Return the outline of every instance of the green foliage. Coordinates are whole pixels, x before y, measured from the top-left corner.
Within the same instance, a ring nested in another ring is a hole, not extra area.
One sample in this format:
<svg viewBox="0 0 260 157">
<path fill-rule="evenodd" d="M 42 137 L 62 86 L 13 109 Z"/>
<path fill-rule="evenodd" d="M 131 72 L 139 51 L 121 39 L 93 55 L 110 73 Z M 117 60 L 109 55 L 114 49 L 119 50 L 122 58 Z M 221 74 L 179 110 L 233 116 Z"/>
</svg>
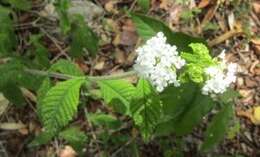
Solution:
<svg viewBox="0 0 260 157">
<path fill-rule="evenodd" d="M 233 89 L 230 88 L 225 91 L 227 92 L 224 92 L 221 96 L 220 94 L 219 100 L 223 102 L 224 104 L 231 103 L 233 102 L 234 98 L 238 97 L 239 96 L 241 95 L 236 91 Z"/>
<path fill-rule="evenodd" d="M 17 78 L 12 76 L 17 76 L 21 75 L 21 74 L 23 70 L 23 66 L 19 61 L 15 60 L 11 60 L 11 61 L 6 62 L 8 63 L 2 64 L 0 66 L 0 73 L 5 75 L 1 75 L 0 80 L 0 89 L 4 89 L 2 88 L 9 82 L 17 82 Z"/>
<path fill-rule="evenodd" d="M 71 34 L 71 41 L 72 39 L 71 47 L 69 52 L 72 57 L 82 57 L 84 54 L 84 50 L 87 50 L 91 56 L 95 56 L 98 50 L 98 46 L 99 40 L 96 34 L 89 28 L 85 22 L 83 17 L 79 16 L 74 20 L 72 27 Z"/>
<path fill-rule="evenodd" d="M 47 130 L 47 131 L 56 133 L 57 131 L 67 125 L 68 123 L 73 117 L 77 111 L 77 107 L 79 102 L 79 92 L 81 84 L 85 82 L 84 78 L 76 78 L 62 82 L 59 83 L 48 91 L 45 97 L 43 98 L 41 108 L 41 113 L 42 119 L 44 126 Z"/>
<path fill-rule="evenodd" d="M 80 128 L 75 127 L 72 127 L 68 128 L 59 133 L 59 137 L 67 141 L 75 150 L 79 152 L 82 151 L 82 150 L 88 139 L 89 138 L 85 135 L 86 134 L 79 129 Z"/>
<path fill-rule="evenodd" d="M 171 29 L 162 22 L 153 18 L 140 14 L 132 13 L 130 15 L 137 29 L 138 34 L 145 40 L 149 39 L 155 35 L 159 32 L 163 32 L 167 38 L 167 41 L 172 45 L 176 45 L 178 49 L 178 51 L 192 51 L 190 47 L 188 46 L 190 43 L 194 43 L 198 42 L 199 43 L 204 43 L 206 46 L 206 43 L 204 39 L 192 37 L 183 33 L 179 32 L 172 32 Z"/>
<path fill-rule="evenodd" d="M 161 123 L 157 126 L 156 130 L 156 134 L 159 135 L 168 135 L 174 132 L 175 125 L 175 121 L 176 121 L 181 118 L 182 114 L 187 110 L 192 103 L 195 97 L 196 92 L 198 92 L 198 88 L 195 84 L 191 83 L 187 83 L 183 84 L 179 87 L 170 86 L 165 89 L 160 95 L 160 100 L 162 101 L 163 107 L 162 105 L 164 117 Z"/>
<path fill-rule="evenodd" d="M 149 140 L 160 118 L 161 114 L 161 104 L 157 96 L 152 87 L 148 81 L 144 79 L 140 79 L 137 85 L 136 93 L 137 97 L 131 104 L 130 108 L 131 112 L 131 116 L 133 119 L 135 123 L 140 129 L 141 134 L 145 141 Z"/>
<path fill-rule="evenodd" d="M 38 135 L 30 142 L 28 146 L 31 147 L 35 147 L 46 144 L 51 141 L 51 140 L 54 136 L 54 134 L 46 131 L 45 131 L 43 132 L 42 132 Z"/>
<path fill-rule="evenodd" d="M 31 5 L 32 5 L 30 0 L 7 0 L 8 3 L 11 4 L 12 7 L 20 10 L 26 11 L 30 9 L 31 9 Z"/>
<path fill-rule="evenodd" d="M 92 123 L 96 126 L 105 126 L 107 128 L 113 129 L 117 129 L 121 124 L 121 122 L 115 117 L 111 115 L 103 113 L 89 113 L 87 117 L 91 123 Z"/>
<path fill-rule="evenodd" d="M 137 2 L 140 7 L 145 11 L 143 12 L 147 12 L 149 10 L 150 4 L 150 0 L 138 0 Z"/>
<path fill-rule="evenodd" d="M 124 80 L 106 80 L 102 81 L 99 81 L 98 84 L 101 90 L 102 96 L 105 101 L 107 104 L 111 104 L 117 112 L 124 113 L 124 114 L 129 115 L 129 108 L 131 101 L 133 98 L 135 94 L 136 90 L 134 86 L 130 83 Z"/>
<path fill-rule="evenodd" d="M 71 21 L 68 14 L 68 10 L 70 5 L 70 1 L 68 0 L 57 0 L 56 3 L 56 10 L 58 13 L 60 18 L 59 20 L 59 24 L 61 31 L 63 34 L 67 34 L 71 29 Z"/>
<path fill-rule="evenodd" d="M 240 129 L 240 124 L 239 120 L 234 120 L 232 126 L 228 129 L 227 134 L 227 139 L 231 139 L 235 138 L 238 133 L 239 133 Z"/>
<path fill-rule="evenodd" d="M 50 71 L 63 73 L 64 74 L 75 76 L 84 76 L 84 74 L 78 66 L 79 65 L 77 65 L 70 61 L 62 59 L 61 59 L 56 62 L 56 63 L 51 66 Z"/>
<path fill-rule="evenodd" d="M 47 68 L 51 65 L 50 64 L 48 57 L 48 50 L 40 41 L 41 35 L 32 35 L 30 38 L 30 44 L 32 44 L 34 48 L 35 56 L 36 61 L 41 67 L 42 68 Z"/>
<path fill-rule="evenodd" d="M 26 105 L 26 102 L 22 93 L 21 89 L 13 82 L 8 82 L 1 91 L 5 97 L 17 107 L 22 107 Z"/>
<path fill-rule="evenodd" d="M 42 114 L 41 116 L 42 110 L 42 103 L 44 102 L 42 102 L 45 97 L 47 92 L 51 89 L 52 85 L 51 86 L 51 81 L 47 76 L 42 82 L 40 87 L 37 91 L 37 114 L 41 121 L 42 119 Z"/>
<path fill-rule="evenodd" d="M 198 14 L 201 12 L 201 9 L 197 8 L 191 8 L 193 9 L 185 10 L 183 12 L 182 11 L 180 16 L 183 20 L 183 21 L 187 22 L 191 20 Z"/>
<path fill-rule="evenodd" d="M 10 55 L 14 48 L 15 48 L 16 44 L 16 38 L 13 27 L 13 23 L 9 15 L 10 15 L 10 10 L 6 8 L 5 8 L 0 5 L 0 24 L 1 22 L 0 29 L 0 57 L 3 56 Z"/>
<path fill-rule="evenodd" d="M 202 95 L 200 89 L 194 84 L 183 84 L 182 86 L 177 88 L 175 87 L 168 87 L 160 96 L 163 104 L 163 108 L 165 117 L 165 120 L 160 123 L 157 127 L 156 132 L 159 135 L 167 135 L 173 133 L 173 132 L 178 135 L 184 135 L 190 133 L 196 125 L 198 125 L 206 114 L 213 108 L 214 104 L 211 98 L 206 96 Z"/>
<path fill-rule="evenodd" d="M 174 130 L 177 135 L 184 135 L 192 132 L 193 128 L 199 124 L 202 120 L 204 116 L 206 116 L 209 111 L 214 107 L 214 103 L 212 99 L 209 97 L 201 94 L 201 92 L 196 92 L 196 93 L 195 97 L 190 105 L 185 112 L 180 115 L 180 118 L 176 119 L 175 128 Z"/>
<path fill-rule="evenodd" d="M 215 115 L 206 132 L 205 139 L 204 143 L 202 144 L 201 149 L 203 151 L 207 151 L 214 147 L 215 145 L 223 139 L 225 134 L 228 129 L 230 123 L 229 123 L 234 113 L 233 112 L 233 108 L 231 104 L 225 104 L 225 105 L 218 114 Z"/>
<path fill-rule="evenodd" d="M 188 45 L 192 48 L 192 52 L 186 53 L 188 52 L 183 52 L 181 53 L 181 57 L 186 60 L 187 63 L 185 67 L 185 71 L 182 73 L 181 78 L 183 82 L 188 81 L 187 78 L 191 80 L 196 83 L 202 83 L 204 80 L 204 74 L 205 68 L 216 64 L 210 55 L 209 52 L 208 48 L 203 44 L 199 43 L 192 43 Z"/>
<path fill-rule="evenodd" d="M 20 88 L 18 86 L 18 80 L 21 76 L 23 72 L 23 65 L 17 60 L 12 60 L 4 64 L 0 65 L 0 73 L 5 75 L 1 75 L 0 80 L 0 90 L 8 100 L 12 102 L 15 105 L 21 107 L 25 105 L 25 100 L 23 97 L 23 95 Z M 15 76 L 17 77 L 14 77 Z"/>
</svg>

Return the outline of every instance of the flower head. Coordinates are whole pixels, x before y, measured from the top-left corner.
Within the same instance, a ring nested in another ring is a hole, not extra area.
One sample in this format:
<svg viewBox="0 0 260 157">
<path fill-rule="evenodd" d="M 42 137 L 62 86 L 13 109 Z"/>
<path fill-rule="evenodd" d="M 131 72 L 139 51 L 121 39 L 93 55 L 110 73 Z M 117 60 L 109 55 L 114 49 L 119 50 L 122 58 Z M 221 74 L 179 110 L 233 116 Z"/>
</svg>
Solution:
<svg viewBox="0 0 260 157">
<path fill-rule="evenodd" d="M 136 50 L 138 55 L 134 68 L 140 75 L 149 80 L 156 87 L 157 91 L 161 92 L 165 87 L 166 87 L 173 82 L 174 86 L 179 86 L 180 84 L 177 78 L 176 70 L 180 69 L 185 64 L 185 60 L 181 59 L 181 58 L 178 54 L 176 46 L 170 46 L 172 45 L 166 43 L 166 38 L 162 32 L 158 32 L 157 35 L 148 40 L 147 41 L 142 47 L 140 47 Z"/>
<path fill-rule="evenodd" d="M 214 97 L 215 95 L 219 94 L 223 94 L 230 85 L 236 81 L 236 75 L 238 67 L 238 65 L 234 63 L 227 63 L 226 59 L 225 61 L 225 55 L 223 51 L 218 58 L 221 60 L 218 65 L 213 66 L 206 68 L 205 73 L 206 74 L 208 78 L 205 83 L 205 84 L 202 89 L 202 93 L 205 95 L 210 95 Z"/>
</svg>

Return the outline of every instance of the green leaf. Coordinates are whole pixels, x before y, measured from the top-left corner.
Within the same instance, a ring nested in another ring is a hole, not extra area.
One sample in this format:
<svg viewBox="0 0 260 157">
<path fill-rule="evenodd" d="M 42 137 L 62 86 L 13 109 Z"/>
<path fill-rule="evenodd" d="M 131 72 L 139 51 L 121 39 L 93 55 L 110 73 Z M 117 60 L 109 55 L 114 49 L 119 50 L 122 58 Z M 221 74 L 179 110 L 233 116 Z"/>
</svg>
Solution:
<svg viewBox="0 0 260 157">
<path fill-rule="evenodd" d="M 160 100 L 162 101 L 163 105 L 164 114 L 169 115 L 170 115 L 173 117 L 178 117 L 178 115 L 180 115 L 194 100 L 196 93 L 199 90 L 196 84 L 192 83 L 184 83 L 186 84 L 182 84 L 180 87 L 176 87 L 172 85 L 166 88 L 160 95 Z"/>
<path fill-rule="evenodd" d="M 17 107 L 24 107 L 26 104 L 26 102 L 22 92 L 20 88 L 13 82 L 8 82 L 10 83 L 5 84 L 4 88 L 1 90 L 4 96 Z"/>
<path fill-rule="evenodd" d="M 232 102 L 234 99 L 235 98 L 240 96 L 241 95 L 237 92 L 239 91 L 236 91 L 233 89 L 230 88 L 228 89 L 221 95 L 220 96 L 220 100 L 225 104 Z"/>
<path fill-rule="evenodd" d="M 209 97 L 204 95 L 202 95 L 200 91 L 196 91 L 196 96 L 193 101 L 189 106 L 185 112 L 180 115 L 178 119 L 175 120 L 174 130 L 177 135 L 184 135 L 189 133 L 192 132 L 193 128 L 200 123 L 204 116 L 213 108 L 214 104 L 213 100 Z"/>
<path fill-rule="evenodd" d="M 84 146 L 86 143 L 88 138 L 87 137 L 84 132 L 83 132 L 77 127 L 70 127 L 59 133 L 59 137 L 64 139 L 65 140 L 77 151 L 81 151 L 84 147 Z"/>
<path fill-rule="evenodd" d="M 0 57 L 2 56 L 6 56 L 10 55 L 10 54 L 16 46 L 16 36 L 14 32 L 13 25 L 13 23 L 9 15 L 10 15 L 10 10 L 1 6 L 0 7 L 0 24 L 1 22 L 0 29 Z"/>
<path fill-rule="evenodd" d="M 7 2 L 11 4 L 11 6 L 17 9 L 23 10 L 26 11 L 30 9 L 31 7 L 31 2 L 28 0 L 7 0 Z"/>
<path fill-rule="evenodd" d="M 4 96 L 15 105 L 18 107 L 21 107 L 25 105 L 26 103 L 21 90 L 19 86 L 18 81 L 21 76 L 23 72 L 23 65 L 17 60 L 12 60 L 4 64 L 0 65 L 0 73 L 3 74 L 0 78 L 0 91 L 3 92 Z M 14 77 L 15 76 L 17 77 Z"/>
<path fill-rule="evenodd" d="M 146 80 L 141 78 L 138 82 L 137 87 L 137 94 L 136 92 L 137 98 L 131 104 L 130 108 L 131 112 L 131 116 L 133 119 L 136 125 L 138 126 L 145 141 L 147 141 L 150 139 L 155 127 L 160 119 L 162 107 L 157 95 L 156 94 L 153 88 L 150 83 Z"/>
<path fill-rule="evenodd" d="M 107 104 L 111 104 L 118 112 L 125 114 L 129 114 L 129 108 L 131 101 L 135 94 L 136 90 L 136 89 L 132 84 L 124 80 L 106 80 L 102 81 L 99 81 L 98 84 L 101 90 L 102 96 L 105 101 Z"/>
<path fill-rule="evenodd" d="M 41 114 L 43 123 L 45 128 L 50 132 L 56 132 L 63 127 L 67 125 L 70 120 L 72 120 L 73 117 L 77 111 L 77 107 L 79 102 L 79 95 L 80 87 L 83 82 L 85 82 L 85 78 L 76 78 L 62 82 L 59 83 L 48 91 L 46 95 L 42 101 Z"/>
<path fill-rule="evenodd" d="M 181 77 L 181 79 L 187 77 L 191 80 L 196 83 L 201 83 L 204 81 L 204 77 L 205 69 L 209 67 L 209 66 L 213 66 L 216 65 L 216 61 L 211 57 L 208 49 L 204 44 L 200 43 L 192 43 L 188 46 L 191 47 L 192 51 L 188 52 L 183 52 L 182 51 L 181 56 L 187 63 Z"/>
<path fill-rule="evenodd" d="M 46 132 L 42 132 L 31 141 L 28 146 L 31 147 L 35 147 L 40 146 L 46 144 L 51 141 L 55 134 L 48 132 L 44 131 Z"/>
<path fill-rule="evenodd" d="M 227 131 L 229 127 L 230 121 L 232 118 L 233 114 L 234 114 L 232 105 L 230 104 L 225 104 L 224 108 L 215 115 L 212 121 L 207 129 L 205 136 L 205 140 L 201 147 L 202 152 L 203 151 L 207 151 L 211 149 L 224 138 L 225 134 Z"/>
<path fill-rule="evenodd" d="M 27 89 L 34 91 L 38 90 L 38 89 L 40 86 L 41 82 L 42 82 L 44 77 L 31 74 L 27 73 L 23 71 L 19 76 L 20 77 L 15 78 L 18 80 L 16 80 L 18 85 Z"/>
<path fill-rule="evenodd" d="M 58 13 L 60 18 L 59 21 L 59 25 L 61 30 L 63 34 L 67 34 L 71 29 L 71 21 L 68 15 L 68 10 L 70 5 L 70 1 L 68 0 L 58 0 L 55 6 L 56 6 L 56 10 Z"/>
<path fill-rule="evenodd" d="M 16 83 L 18 78 L 20 77 L 23 72 L 23 65 L 17 60 L 12 60 L 4 64 L 1 64 L 0 67 L 0 73 L 4 75 L 1 75 L 0 80 L 0 90 L 4 88 L 7 83 L 12 82 Z M 15 76 L 17 77 L 14 77 Z"/>
<path fill-rule="evenodd" d="M 52 85 L 51 86 L 51 81 L 47 76 L 42 82 L 40 87 L 37 92 L 37 113 L 41 121 L 42 121 L 42 114 L 41 116 L 42 110 L 42 106 L 43 100 L 45 97 L 47 92 L 51 89 Z"/>
<path fill-rule="evenodd" d="M 98 126 L 104 126 L 111 129 L 115 129 L 119 127 L 121 124 L 121 122 L 115 117 L 111 115 L 103 113 L 97 113 L 93 114 L 89 113 L 87 117 L 90 121 L 91 122 L 95 125 Z"/>
<path fill-rule="evenodd" d="M 84 50 L 87 50 L 90 54 L 91 56 L 95 56 L 98 50 L 98 46 L 99 40 L 97 36 L 86 24 L 84 20 L 84 18 L 80 17 L 78 18 L 77 19 L 72 26 L 71 35 L 71 41 L 72 39 L 71 47 L 69 53 L 72 57 L 82 57 L 84 54 Z"/>
<path fill-rule="evenodd" d="M 61 59 L 56 62 L 56 63 L 51 66 L 50 71 L 64 73 L 62 74 L 66 74 L 74 76 L 84 76 L 84 74 L 78 66 L 72 62 L 64 59 Z"/>
<path fill-rule="evenodd" d="M 196 96 L 196 92 L 200 92 L 198 87 L 196 84 L 192 83 L 184 83 L 179 87 L 175 87 L 172 85 L 166 88 L 159 96 L 161 101 L 162 101 L 163 107 L 164 120 L 157 126 L 156 130 L 156 134 L 159 135 L 168 135 L 174 131 L 175 125 L 174 126 L 175 120 L 180 119 L 182 115 L 190 106 L 193 102 Z"/>
<path fill-rule="evenodd" d="M 34 46 L 35 50 L 34 49 L 35 54 L 35 57 L 38 64 L 42 66 L 42 68 L 47 68 L 51 65 L 50 64 L 48 56 L 48 50 L 40 41 L 41 35 L 32 35 L 30 38 L 30 43 Z"/>
<path fill-rule="evenodd" d="M 150 0 L 137 0 L 138 5 L 145 11 L 143 12 L 147 12 L 149 10 L 150 4 Z"/>
<path fill-rule="evenodd" d="M 131 13 L 131 15 L 130 15 L 137 29 L 138 34 L 145 40 L 147 40 L 154 36 L 159 32 L 163 32 L 166 37 L 167 37 L 167 41 L 172 45 L 176 45 L 179 52 L 180 51 L 191 51 L 191 49 L 188 45 L 191 43 L 199 42 L 202 43 L 206 44 L 205 40 L 204 40 L 200 38 L 192 37 L 183 33 L 179 32 L 172 32 L 171 29 L 162 22 L 156 19 L 140 14 L 135 13 Z"/>
</svg>

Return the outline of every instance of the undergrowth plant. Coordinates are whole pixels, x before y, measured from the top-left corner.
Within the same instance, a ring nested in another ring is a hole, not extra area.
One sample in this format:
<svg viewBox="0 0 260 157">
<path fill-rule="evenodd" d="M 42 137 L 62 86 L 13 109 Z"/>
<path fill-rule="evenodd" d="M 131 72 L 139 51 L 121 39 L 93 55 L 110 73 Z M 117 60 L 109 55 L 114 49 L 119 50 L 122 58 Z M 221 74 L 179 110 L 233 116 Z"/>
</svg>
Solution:
<svg viewBox="0 0 260 157">
<path fill-rule="evenodd" d="M 69 1 L 61 0 L 56 3 L 56 9 L 60 18 L 60 33 L 71 38 L 70 46 L 68 51 L 72 60 L 61 59 L 52 64 L 49 62 L 48 50 L 41 42 L 42 34 L 32 34 L 28 40 L 30 47 L 24 54 L 17 52 L 18 39 L 13 24 L 17 22 L 13 16 L 15 11 L 27 11 L 30 5 L 26 5 L 27 1 L 6 0 L 0 4 L 0 54 L 1 58 L 0 73 L 0 90 L 9 101 L 13 103 L 15 107 L 23 107 L 27 104 L 23 92 L 26 88 L 37 95 L 37 115 L 43 127 L 42 132 L 32 140 L 29 146 L 37 146 L 48 143 L 54 138 L 65 139 L 79 154 L 92 136 L 89 136 L 78 127 L 70 124 L 79 111 L 84 111 L 86 120 L 91 126 L 102 127 L 103 131 L 100 138 L 106 143 L 111 139 L 107 135 L 111 131 L 118 132 L 127 119 L 131 121 L 131 126 L 139 131 L 132 138 L 142 137 L 143 141 L 147 143 L 152 140 L 173 136 L 178 140 L 186 135 L 192 133 L 193 129 L 203 123 L 206 118 L 208 122 L 203 144 L 199 148 L 201 152 L 208 151 L 224 138 L 225 134 L 232 125 L 234 113 L 233 108 L 233 100 L 238 94 L 229 87 L 235 80 L 236 64 L 226 62 L 223 52 L 219 57 L 212 57 L 208 46 L 204 39 L 189 36 L 180 32 L 174 32 L 162 22 L 153 18 L 137 13 L 129 13 L 129 17 L 133 20 L 137 31 L 143 43 L 137 50 L 137 58 L 132 68 L 127 72 L 115 75 L 93 76 L 86 75 L 73 60 L 84 55 L 88 52 L 90 56 L 95 56 L 98 50 L 98 37 L 88 26 L 81 16 L 70 17 L 67 13 Z M 111 113 L 98 112 L 94 113 L 89 112 L 83 104 L 93 99 L 103 101 L 104 105 L 111 109 Z M 137 75 L 138 81 L 133 83 L 125 78 Z M 118 119 L 118 115 L 125 118 Z M 212 114 L 212 110 L 218 111 Z"/>
</svg>

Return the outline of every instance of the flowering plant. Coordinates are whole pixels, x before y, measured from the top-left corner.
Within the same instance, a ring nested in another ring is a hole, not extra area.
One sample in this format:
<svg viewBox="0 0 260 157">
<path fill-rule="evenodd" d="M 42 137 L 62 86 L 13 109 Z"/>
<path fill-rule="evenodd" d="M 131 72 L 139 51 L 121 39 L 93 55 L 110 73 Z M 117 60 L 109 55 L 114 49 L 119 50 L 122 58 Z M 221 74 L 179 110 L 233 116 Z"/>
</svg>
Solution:
<svg viewBox="0 0 260 157">
<path fill-rule="evenodd" d="M 70 142 L 81 151 L 88 137 L 77 128 L 66 128 L 77 112 L 79 104 L 89 103 L 89 99 L 101 100 L 105 102 L 107 108 L 117 115 L 133 122 L 132 127 L 137 128 L 145 142 L 164 136 L 176 135 L 181 136 L 191 133 L 196 126 L 214 109 L 218 111 L 214 116 L 205 134 L 205 140 L 200 149 L 206 151 L 213 147 L 223 138 L 231 123 L 233 113 L 232 100 L 238 95 L 229 87 L 235 82 L 238 66 L 233 63 L 228 63 L 223 52 L 218 57 L 212 58 L 206 43 L 203 39 L 197 38 L 178 32 L 174 32 L 163 23 L 155 19 L 143 15 L 130 13 L 139 35 L 143 40 L 143 44 L 136 49 L 137 57 L 133 66 L 133 70 L 122 74 L 103 76 L 86 76 L 77 65 L 70 61 L 61 59 L 51 65 L 46 55 L 38 56 L 31 66 L 24 63 L 21 56 L 17 57 L 11 56 L 0 68 L 0 72 L 5 75 L 0 77 L 0 90 L 13 104 L 26 105 L 21 88 L 28 92 L 25 88 L 36 92 L 38 97 L 33 100 L 37 102 L 37 113 L 40 120 L 43 125 L 44 131 L 31 142 L 31 146 L 45 144 L 57 135 Z M 87 27 L 82 19 L 78 18 L 64 33 L 71 30 L 73 40 L 70 52 L 78 52 L 70 56 L 75 57 L 82 55 L 83 50 L 88 50 L 92 55 L 98 48 L 98 40 L 96 35 Z M 120 123 L 116 116 L 108 114 L 90 113 L 84 107 L 85 117 L 90 125 L 104 125 L 115 130 L 120 130 Z M 42 54 L 47 50 L 38 40 L 40 36 L 33 36 L 30 41 L 37 53 Z M 138 76 L 138 81 L 133 83 L 123 79 L 134 75 Z M 8 56 L 6 48 L 0 50 L 1 56 Z M 78 36 L 92 39 L 85 44 Z M 10 27 L 6 27 L 13 39 L 14 31 Z M 69 134 L 75 135 L 77 140 L 70 138 Z M 4 10 L 2 14 L 9 15 L 8 11 Z M 7 50 L 12 52 L 12 46 Z M 6 16 L 10 24 L 11 19 Z M 6 41 L 12 38 L 7 36 Z M 32 68 L 36 65 L 37 69 Z"/>
</svg>

